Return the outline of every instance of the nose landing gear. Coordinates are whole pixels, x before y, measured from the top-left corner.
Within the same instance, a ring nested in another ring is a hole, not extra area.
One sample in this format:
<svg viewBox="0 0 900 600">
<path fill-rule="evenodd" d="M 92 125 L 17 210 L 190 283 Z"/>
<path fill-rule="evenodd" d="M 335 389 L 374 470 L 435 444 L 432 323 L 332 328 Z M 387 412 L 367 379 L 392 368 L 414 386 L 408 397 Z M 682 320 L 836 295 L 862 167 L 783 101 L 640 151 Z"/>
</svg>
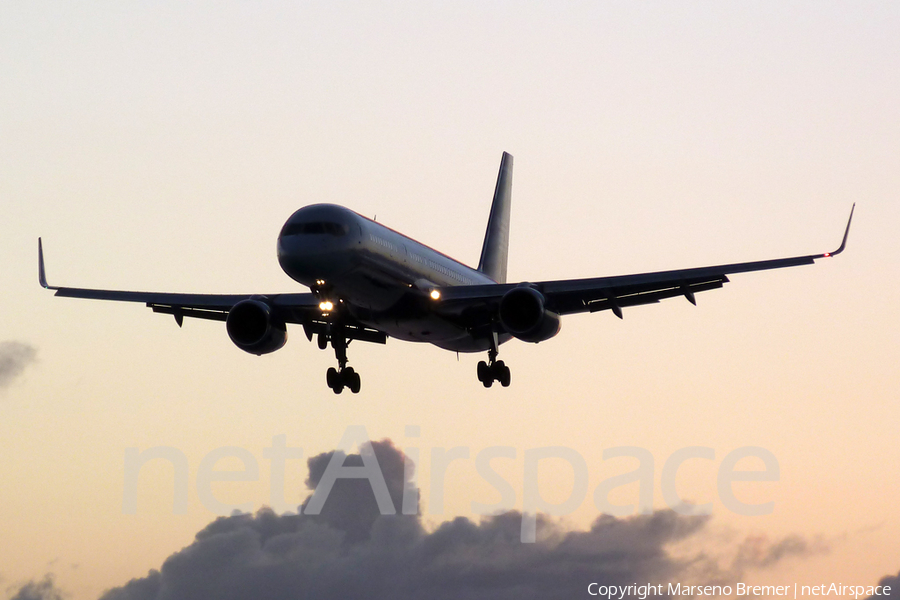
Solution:
<svg viewBox="0 0 900 600">
<path fill-rule="evenodd" d="M 348 360 L 346 351 L 349 341 L 338 331 L 333 331 L 329 337 L 339 365 L 338 370 L 331 366 L 326 373 L 326 379 L 328 387 L 336 394 L 340 394 L 346 386 L 354 395 L 360 391 L 361 381 L 359 374 L 351 367 L 347 367 Z M 327 341 L 323 344 L 324 335 L 320 334 L 319 341 L 320 348 L 323 348 Z"/>
</svg>

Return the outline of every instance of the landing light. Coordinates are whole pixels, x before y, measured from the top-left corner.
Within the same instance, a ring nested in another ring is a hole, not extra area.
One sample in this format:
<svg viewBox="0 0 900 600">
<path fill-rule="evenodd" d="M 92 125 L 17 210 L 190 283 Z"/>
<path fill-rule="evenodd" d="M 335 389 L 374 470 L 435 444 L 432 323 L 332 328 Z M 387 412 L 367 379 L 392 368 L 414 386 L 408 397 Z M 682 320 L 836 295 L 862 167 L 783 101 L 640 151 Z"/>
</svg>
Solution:
<svg viewBox="0 0 900 600">
<path fill-rule="evenodd" d="M 334 307 L 333 303 L 330 301 L 322 301 L 324 302 L 320 302 L 319 307 L 321 311 L 327 312 L 331 311 Z"/>
<path fill-rule="evenodd" d="M 435 289 L 430 292 L 430 296 L 433 300 L 437 300 L 440 299 L 441 295 L 440 291 Z"/>
</svg>

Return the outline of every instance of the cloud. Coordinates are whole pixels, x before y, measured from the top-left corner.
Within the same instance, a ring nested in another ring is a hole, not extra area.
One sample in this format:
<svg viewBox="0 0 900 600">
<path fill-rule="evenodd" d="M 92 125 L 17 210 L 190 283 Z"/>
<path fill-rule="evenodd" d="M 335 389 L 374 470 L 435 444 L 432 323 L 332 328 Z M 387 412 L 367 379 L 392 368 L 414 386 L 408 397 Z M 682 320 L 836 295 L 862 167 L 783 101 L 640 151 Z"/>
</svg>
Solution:
<svg viewBox="0 0 900 600">
<path fill-rule="evenodd" d="M 25 343 L 13 341 L 0 342 L 0 389 L 7 387 L 12 381 L 22 373 L 27 366 L 35 360 L 36 352 L 35 348 Z"/>
<path fill-rule="evenodd" d="M 48 574 L 42 580 L 29 582 L 20 587 L 9 600 L 63 600 L 63 594 L 56 587 L 52 575 Z"/>
<path fill-rule="evenodd" d="M 798 537 L 770 543 L 759 537 L 741 545 L 737 553 L 725 560 L 702 550 L 675 556 L 670 547 L 686 540 L 701 538 L 708 523 L 708 516 L 682 516 L 668 509 L 624 519 L 600 515 L 587 531 L 567 531 L 557 522 L 538 516 L 536 544 L 521 543 L 521 514 L 511 511 L 475 522 L 462 516 L 426 532 L 418 514 L 399 515 L 404 492 L 419 494 L 411 485 L 411 469 L 404 473 L 405 456 L 388 440 L 364 445 L 359 454 L 337 455 L 343 467 L 359 467 L 375 455 L 397 515 L 381 515 L 371 484 L 365 479 L 337 479 L 319 515 L 295 514 L 278 515 L 269 509 L 217 519 L 197 534 L 193 543 L 167 558 L 159 569 L 103 594 L 102 600 L 305 599 L 327 600 L 353 598 L 385 599 L 548 600 L 587 596 L 588 584 L 625 585 L 641 582 L 691 581 L 733 583 L 736 573 L 746 567 L 769 566 L 787 556 L 809 552 L 809 545 Z M 327 453 L 308 459 L 310 490 L 323 483 L 328 463 L 337 453 Z"/>
<path fill-rule="evenodd" d="M 789 556 L 807 556 L 827 553 L 830 547 L 821 537 L 810 540 L 798 535 L 790 535 L 774 543 L 768 541 L 767 536 L 762 535 L 758 536 L 748 536 L 739 545 L 731 567 L 739 572 L 751 568 L 766 568 L 774 565 Z"/>
<path fill-rule="evenodd" d="M 369 480 L 343 478 L 337 480 L 318 518 L 332 527 L 345 533 L 347 543 L 369 539 L 373 525 L 381 514 Z M 388 440 L 366 444 L 361 449 L 361 454 L 346 455 L 342 463 L 344 467 L 360 467 L 364 465 L 363 456 L 374 455 L 385 482 L 395 513 L 401 513 L 404 491 L 413 494 L 418 508 L 418 493 L 409 480 L 415 471 L 405 472 L 405 455 Z M 336 452 L 328 452 L 316 456 L 308 460 L 309 475 L 306 481 L 307 487 L 312 490 L 318 486 L 329 464 Z M 305 512 L 311 497 L 301 505 L 301 512 Z"/>
<path fill-rule="evenodd" d="M 871 596 L 865 600 L 900 600 L 900 572 L 895 576 L 885 576 L 879 581 L 877 585 L 882 586 L 890 586 L 891 590 L 889 595 Z"/>
</svg>

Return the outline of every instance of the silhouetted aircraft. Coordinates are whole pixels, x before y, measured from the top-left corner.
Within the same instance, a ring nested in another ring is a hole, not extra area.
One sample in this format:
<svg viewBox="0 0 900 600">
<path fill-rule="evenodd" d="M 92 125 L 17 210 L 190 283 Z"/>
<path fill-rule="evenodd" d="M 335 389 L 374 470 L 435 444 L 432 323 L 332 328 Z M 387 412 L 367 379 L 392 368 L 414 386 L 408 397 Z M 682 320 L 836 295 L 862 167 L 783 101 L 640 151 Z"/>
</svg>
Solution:
<svg viewBox="0 0 900 600">
<path fill-rule="evenodd" d="M 695 293 L 721 287 L 729 274 L 809 264 L 844 251 L 853 212 L 852 208 L 840 247 L 832 252 L 770 260 L 619 276 L 568 280 L 507 283 L 507 264 L 513 156 L 503 154 L 478 268 L 473 269 L 425 245 L 342 206 L 321 203 L 298 209 L 284 224 L 277 241 L 277 256 L 282 269 L 293 279 L 311 289 L 309 293 L 241 295 L 195 294 L 119 291 L 49 286 L 46 280 L 42 247 L 39 239 L 39 284 L 55 291 L 57 296 L 145 303 L 155 312 L 173 315 L 180 327 L 185 317 L 224 321 L 231 340 L 242 350 L 259 356 L 280 349 L 287 340 L 286 324 L 301 324 L 309 341 L 315 337 L 321 350 L 331 344 L 339 366 L 327 369 L 327 384 L 337 395 L 346 387 L 356 394 L 360 388 L 360 377 L 347 363 L 347 345 L 353 340 L 385 344 L 387 337 L 416 342 L 427 342 L 454 352 L 488 352 L 488 360 L 478 362 L 477 377 L 485 387 L 510 384 L 510 369 L 497 357 L 500 345 L 514 337 L 527 342 L 545 341 L 560 332 L 561 315 L 609 310 L 622 319 L 623 308 L 680 296 L 695 304 Z"/>
</svg>

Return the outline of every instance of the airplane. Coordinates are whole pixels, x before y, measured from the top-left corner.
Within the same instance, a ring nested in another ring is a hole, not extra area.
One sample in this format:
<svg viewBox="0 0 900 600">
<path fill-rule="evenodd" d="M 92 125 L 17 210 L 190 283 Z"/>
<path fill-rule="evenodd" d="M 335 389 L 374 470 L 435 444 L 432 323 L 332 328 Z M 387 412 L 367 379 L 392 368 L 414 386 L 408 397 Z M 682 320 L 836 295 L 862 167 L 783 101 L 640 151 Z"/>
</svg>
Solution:
<svg viewBox="0 0 900 600">
<path fill-rule="evenodd" d="M 185 317 L 224 321 L 229 338 L 240 349 L 257 356 L 273 352 L 286 345 L 288 324 L 299 324 L 310 342 L 315 337 L 320 350 L 331 344 L 339 367 L 327 369 L 326 383 L 338 395 L 346 387 L 355 395 L 361 388 L 360 375 L 348 365 L 347 348 L 351 340 L 384 344 L 388 338 L 429 343 L 453 352 L 488 352 L 487 359 L 477 363 L 477 379 L 488 389 L 497 381 L 505 388 L 511 384 L 510 370 L 498 356 L 500 345 L 513 338 L 537 344 L 559 334 L 562 315 L 609 310 L 621 320 L 625 307 L 654 303 L 666 298 L 682 296 L 696 306 L 695 293 L 723 287 L 730 274 L 804 265 L 839 254 L 845 247 L 855 207 L 854 203 L 839 248 L 831 252 L 769 260 L 609 277 L 514 283 L 507 281 L 507 266 L 513 156 L 503 152 L 478 267 L 473 269 L 434 249 L 347 208 L 332 204 L 314 204 L 299 209 L 284 223 L 277 240 L 277 258 L 286 275 L 310 289 L 309 293 L 253 294 L 198 294 L 122 291 L 50 286 L 47 282 L 41 238 L 38 242 L 40 286 L 55 291 L 56 296 L 145 303 L 153 312 L 172 315 L 180 328 Z"/>
</svg>

